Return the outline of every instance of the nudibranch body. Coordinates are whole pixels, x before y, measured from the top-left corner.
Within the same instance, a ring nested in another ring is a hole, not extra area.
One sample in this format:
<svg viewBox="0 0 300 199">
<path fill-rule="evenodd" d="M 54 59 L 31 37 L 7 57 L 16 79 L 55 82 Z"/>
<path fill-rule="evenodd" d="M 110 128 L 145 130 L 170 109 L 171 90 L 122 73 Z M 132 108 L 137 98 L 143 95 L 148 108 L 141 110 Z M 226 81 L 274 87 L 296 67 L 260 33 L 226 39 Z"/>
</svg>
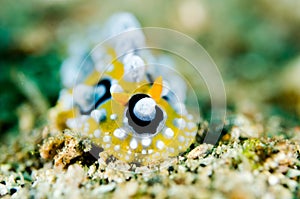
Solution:
<svg viewBox="0 0 300 199">
<path fill-rule="evenodd" d="M 115 37 L 109 45 L 95 48 L 85 61 L 81 68 L 71 64 L 69 60 L 63 66 L 62 71 L 68 74 L 63 74 L 63 78 L 74 78 L 66 76 L 78 71 L 73 87 L 70 83 L 65 83 L 66 88 L 62 90 L 57 104 L 50 112 L 51 119 L 56 128 L 62 130 L 69 127 L 84 136 L 90 137 L 94 144 L 100 147 L 109 154 L 122 161 L 144 165 L 170 157 L 176 156 L 187 149 L 193 141 L 197 131 L 196 122 L 192 115 L 188 113 L 184 104 L 184 89 L 178 91 L 178 87 L 183 88 L 184 82 L 178 77 L 176 82 L 172 82 L 172 74 L 163 72 L 163 70 L 153 70 L 148 63 L 150 56 L 135 50 L 142 42 L 144 46 L 145 39 L 142 31 L 138 30 L 132 37 Z M 112 17 L 105 29 L 112 37 L 127 30 L 140 27 L 137 21 L 130 13 L 121 13 Z"/>
</svg>

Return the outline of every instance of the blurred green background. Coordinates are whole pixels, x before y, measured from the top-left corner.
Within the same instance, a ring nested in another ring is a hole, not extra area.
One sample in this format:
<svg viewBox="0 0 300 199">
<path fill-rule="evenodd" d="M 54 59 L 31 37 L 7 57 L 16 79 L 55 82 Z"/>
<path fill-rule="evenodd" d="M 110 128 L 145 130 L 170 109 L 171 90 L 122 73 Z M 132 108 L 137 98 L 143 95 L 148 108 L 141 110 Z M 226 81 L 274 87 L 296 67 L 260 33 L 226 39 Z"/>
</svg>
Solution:
<svg viewBox="0 0 300 199">
<path fill-rule="evenodd" d="M 43 123 L 47 109 L 55 104 L 61 87 L 59 72 L 60 65 L 67 56 L 68 38 L 74 34 L 83 34 L 89 26 L 101 25 L 111 15 L 119 11 L 128 11 L 133 13 L 144 27 L 149 26 L 156 26 L 170 28 L 180 31 L 194 38 L 206 49 L 218 66 L 224 78 L 228 100 L 229 114 L 236 113 L 242 113 L 254 118 L 258 115 L 263 118 L 280 117 L 288 127 L 298 125 L 300 112 L 300 2 L 296 0 L 281 1 L 277 0 L 244 1 L 232 0 L 225 1 L 209 0 L 190 0 L 182 1 L 178 0 L 150 1 L 129 0 L 117 1 L 79 1 L 61 0 L 21 1 L 1 0 L 0 5 L 0 129 L 1 136 L 9 132 L 16 133 L 20 130 L 30 130 L 33 126 Z"/>
</svg>

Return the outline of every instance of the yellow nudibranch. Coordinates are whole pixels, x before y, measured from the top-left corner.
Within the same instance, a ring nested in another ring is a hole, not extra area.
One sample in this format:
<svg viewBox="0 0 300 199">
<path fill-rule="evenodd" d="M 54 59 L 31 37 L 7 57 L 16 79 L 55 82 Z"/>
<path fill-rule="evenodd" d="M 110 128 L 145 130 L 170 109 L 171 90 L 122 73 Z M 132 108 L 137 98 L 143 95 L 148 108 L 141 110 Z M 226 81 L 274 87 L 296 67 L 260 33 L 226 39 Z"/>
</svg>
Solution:
<svg viewBox="0 0 300 199">
<path fill-rule="evenodd" d="M 155 72 L 150 71 L 146 61 L 139 52 L 132 51 L 124 56 L 120 56 L 120 51 L 118 43 L 123 41 L 118 40 L 109 46 L 102 47 L 91 52 L 92 62 L 87 68 L 82 68 L 73 86 L 68 85 L 62 91 L 56 106 L 50 111 L 50 118 L 55 127 L 60 130 L 68 128 L 78 132 L 83 136 L 87 136 L 91 138 L 92 142 L 117 159 L 131 163 L 138 163 L 142 165 L 146 165 L 151 162 L 159 161 L 170 157 L 174 157 L 183 152 L 190 146 L 194 139 L 198 129 L 195 121 L 192 115 L 187 112 L 184 102 L 173 89 L 179 82 L 172 82 L 172 78 L 169 78 L 170 74 Z M 114 30 L 119 26 L 126 24 L 130 26 L 137 27 L 135 18 L 131 15 L 127 13 L 121 13 L 114 17 L 114 25 L 109 30 Z M 107 70 L 100 64 L 99 57 L 103 58 L 104 56 L 109 57 L 111 62 Z M 138 47 L 129 45 L 130 49 Z M 125 31 L 118 29 L 117 33 Z M 71 71 L 77 67 L 71 66 Z M 133 38 L 127 38 L 126 42 Z"/>
</svg>

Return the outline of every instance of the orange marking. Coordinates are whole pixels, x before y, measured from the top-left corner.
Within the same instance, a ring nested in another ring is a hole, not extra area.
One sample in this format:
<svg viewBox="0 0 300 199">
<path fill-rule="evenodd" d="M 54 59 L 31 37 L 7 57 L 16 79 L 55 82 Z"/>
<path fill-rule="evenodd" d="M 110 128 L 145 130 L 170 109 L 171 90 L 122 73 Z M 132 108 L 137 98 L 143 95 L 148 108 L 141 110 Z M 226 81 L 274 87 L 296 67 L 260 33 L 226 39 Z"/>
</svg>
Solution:
<svg viewBox="0 0 300 199">
<path fill-rule="evenodd" d="M 162 76 L 161 76 L 157 78 L 153 84 L 152 88 L 151 88 L 148 93 L 156 102 L 160 102 L 158 101 L 160 100 L 163 87 L 162 86 L 162 80 L 163 82 Z"/>
</svg>

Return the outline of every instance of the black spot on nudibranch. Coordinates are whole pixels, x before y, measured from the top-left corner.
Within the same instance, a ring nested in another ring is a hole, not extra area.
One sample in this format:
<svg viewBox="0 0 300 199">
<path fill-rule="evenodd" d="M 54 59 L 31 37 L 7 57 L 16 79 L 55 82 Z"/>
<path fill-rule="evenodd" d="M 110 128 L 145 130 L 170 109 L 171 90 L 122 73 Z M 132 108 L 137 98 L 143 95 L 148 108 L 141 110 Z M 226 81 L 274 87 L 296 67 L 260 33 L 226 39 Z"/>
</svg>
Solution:
<svg viewBox="0 0 300 199">
<path fill-rule="evenodd" d="M 133 96 L 132 96 L 130 100 L 129 99 L 129 104 L 128 109 L 130 116 L 134 123 L 140 126 L 145 126 L 149 125 L 151 121 L 144 121 L 139 119 L 134 113 L 134 111 L 133 111 L 135 106 L 138 101 L 144 98 L 149 98 L 149 96 L 145 94 L 137 94 Z"/>
<path fill-rule="evenodd" d="M 95 97 L 95 102 L 93 107 L 90 110 L 86 111 L 80 110 L 81 114 L 85 115 L 89 115 L 93 110 L 97 108 L 103 103 L 107 100 L 111 98 L 110 88 L 111 86 L 111 81 L 108 79 L 101 79 L 97 84 L 95 89 L 95 91 L 97 87 L 103 86 L 105 90 L 104 89 L 104 94 L 103 94 L 99 97 L 96 92 L 94 95 Z"/>
<path fill-rule="evenodd" d="M 133 111 L 135 106 L 138 101 L 144 98 L 149 98 L 151 97 L 145 94 L 137 94 L 133 96 L 132 96 L 130 100 L 129 101 L 128 109 L 126 113 L 126 117 L 128 118 L 128 124 L 133 128 L 136 133 L 141 134 L 155 134 L 159 125 L 163 120 L 164 116 L 163 112 L 160 107 L 156 106 L 155 107 L 156 113 L 155 118 L 151 121 L 144 121 L 138 118 L 134 113 L 134 111 Z"/>
<path fill-rule="evenodd" d="M 169 97 L 165 95 L 165 96 L 162 97 L 164 100 L 169 101 Z"/>
<path fill-rule="evenodd" d="M 111 98 L 110 88 L 111 86 L 111 81 L 108 79 L 103 79 L 99 81 L 97 85 L 98 86 L 104 85 L 103 86 L 105 87 L 105 91 L 104 95 L 97 100 L 95 104 L 95 108 L 96 108 L 101 104 L 107 100 Z"/>
</svg>

